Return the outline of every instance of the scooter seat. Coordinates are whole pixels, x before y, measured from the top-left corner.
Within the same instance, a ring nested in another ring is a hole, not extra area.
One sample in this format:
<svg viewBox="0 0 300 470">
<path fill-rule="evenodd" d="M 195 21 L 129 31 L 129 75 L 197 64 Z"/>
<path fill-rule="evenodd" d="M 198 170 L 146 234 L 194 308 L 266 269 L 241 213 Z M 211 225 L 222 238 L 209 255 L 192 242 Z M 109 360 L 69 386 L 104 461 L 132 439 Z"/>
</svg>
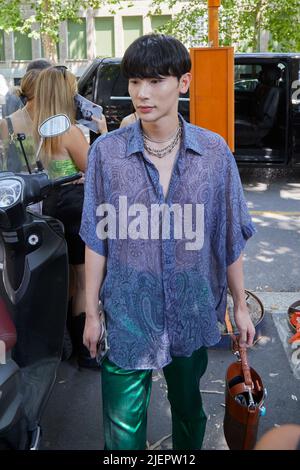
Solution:
<svg viewBox="0 0 300 470">
<path fill-rule="evenodd" d="M 11 319 L 4 302 L 0 297 L 0 341 L 4 341 L 6 349 L 7 352 L 11 350 L 14 346 L 16 342 L 17 338 L 17 335 L 16 330 L 14 324 Z"/>
</svg>

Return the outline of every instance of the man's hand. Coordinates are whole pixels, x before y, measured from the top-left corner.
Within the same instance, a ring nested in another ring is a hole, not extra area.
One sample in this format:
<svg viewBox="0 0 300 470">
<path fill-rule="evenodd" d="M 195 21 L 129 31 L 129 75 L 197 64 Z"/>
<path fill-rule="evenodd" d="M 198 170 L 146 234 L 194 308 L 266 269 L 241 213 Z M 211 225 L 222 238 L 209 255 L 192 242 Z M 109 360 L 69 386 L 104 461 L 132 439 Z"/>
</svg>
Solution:
<svg viewBox="0 0 300 470">
<path fill-rule="evenodd" d="M 85 326 L 83 336 L 83 344 L 89 349 L 91 357 L 94 358 L 96 357 L 97 349 L 97 345 L 99 340 L 100 334 L 100 321 L 99 314 L 93 314 L 92 316 L 90 315 L 86 315 Z"/>
<path fill-rule="evenodd" d="M 242 347 L 252 347 L 255 334 L 255 328 L 253 324 L 246 304 L 241 306 L 234 307 L 234 314 L 235 322 L 240 334 L 239 339 L 239 345 Z"/>
<path fill-rule="evenodd" d="M 92 358 L 96 357 L 97 349 L 97 344 L 99 340 L 101 331 L 99 312 L 99 293 L 106 271 L 106 258 L 103 256 L 98 254 L 87 246 L 85 247 L 85 264 L 86 286 L 86 318 L 83 339 L 83 343 L 89 350 Z"/>
<path fill-rule="evenodd" d="M 253 345 L 253 341 L 255 334 L 255 329 L 251 319 L 245 298 L 243 270 L 243 258 L 241 253 L 238 259 L 233 263 L 227 267 L 227 273 L 228 285 L 232 295 L 234 306 L 234 314 L 235 322 L 240 334 L 239 343 L 241 347 L 249 347 Z"/>
</svg>

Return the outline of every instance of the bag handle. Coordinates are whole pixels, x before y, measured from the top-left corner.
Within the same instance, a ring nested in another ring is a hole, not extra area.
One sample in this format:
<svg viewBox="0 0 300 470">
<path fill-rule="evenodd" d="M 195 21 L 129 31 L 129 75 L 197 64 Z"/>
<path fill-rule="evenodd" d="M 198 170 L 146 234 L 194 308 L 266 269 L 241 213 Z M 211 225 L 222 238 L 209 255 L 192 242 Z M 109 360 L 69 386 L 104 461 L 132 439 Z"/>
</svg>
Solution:
<svg viewBox="0 0 300 470">
<path fill-rule="evenodd" d="M 249 367 L 248 360 L 247 351 L 245 347 L 241 347 L 239 344 L 239 338 L 232 334 L 231 336 L 233 343 L 233 353 L 239 357 L 237 358 L 241 361 L 241 365 L 244 377 L 244 381 L 246 385 L 246 386 L 250 388 L 250 390 L 254 388 L 253 383 L 251 376 L 250 365 Z"/>
<path fill-rule="evenodd" d="M 11 144 L 14 140 L 15 135 L 11 118 L 10 117 L 6 117 L 5 119 L 7 123 L 9 138 Z"/>
<path fill-rule="evenodd" d="M 250 366 L 249 368 L 247 353 L 246 348 L 241 348 L 239 345 L 239 351 L 241 362 L 243 372 L 245 383 L 251 389 L 253 389 L 254 388 L 253 383 L 251 376 Z"/>
<path fill-rule="evenodd" d="M 254 388 L 253 381 L 252 381 L 250 368 L 248 362 L 247 351 L 245 347 L 240 347 L 238 337 L 233 333 L 233 329 L 229 314 L 228 309 L 226 309 L 225 318 L 225 322 L 227 330 L 230 335 L 233 342 L 233 354 L 238 355 L 241 362 L 242 369 L 244 377 L 244 381 L 246 385 L 250 390 Z"/>
</svg>

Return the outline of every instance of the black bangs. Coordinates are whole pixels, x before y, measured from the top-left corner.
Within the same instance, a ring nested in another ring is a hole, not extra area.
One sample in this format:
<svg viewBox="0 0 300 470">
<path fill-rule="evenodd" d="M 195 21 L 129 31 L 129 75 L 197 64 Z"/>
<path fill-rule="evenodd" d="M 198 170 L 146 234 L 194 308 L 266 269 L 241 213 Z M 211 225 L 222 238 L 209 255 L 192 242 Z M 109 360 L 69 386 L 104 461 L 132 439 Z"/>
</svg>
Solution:
<svg viewBox="0 0 300 470">
<path fill-rule="evenodd" d="M 191 63 L 189 53 L 183 44 L 173 37 L 160 34 L 149 34 L 136 39 L 126 50 L 121 64 L 122 72 L 126 78 L 159 78 L 165 76 L 174 76 L 179 79 L 182 75 L 190 71 L 191 67 Z"/>
</svg>

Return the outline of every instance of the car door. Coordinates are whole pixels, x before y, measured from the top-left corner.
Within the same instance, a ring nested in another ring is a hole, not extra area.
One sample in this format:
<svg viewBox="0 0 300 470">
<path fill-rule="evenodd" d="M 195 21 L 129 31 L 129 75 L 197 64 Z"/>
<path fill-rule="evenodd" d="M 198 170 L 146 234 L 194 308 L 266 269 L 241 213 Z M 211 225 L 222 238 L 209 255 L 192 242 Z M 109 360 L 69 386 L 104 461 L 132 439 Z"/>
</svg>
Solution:
<svg viewBox="0 0 300 470">
<path fill-rule="evenodd" d="M 111 131 L 119 128 L 121 122 L 124 117 L 130 114 L 134 111 L 128 91 L 128 81 L 121 73 L 120 64 L 120 60 L 116 59 L 109 61 L 103 61 L 97 71 L 97 75 L 95 85 L 94 102 L 101 105 L 107 121 L 108 130 Z"/>
<path fill-rule="evenodd" d="M 288 156 L 288 136 L 287 132 L 288 122 L 288 111 L 289 77 L 288 62 L 282 57 L 273 55 L 267 56 L 253 54 L 236 56 L 235 61 L 235 150 L 234 154 L 238 164 L 279 165 L 287 164 Z"/>
<path fill-rule="evenodd" d="M 291 88 L 290 93 L 291 115 L 291 123 L 290 127 L 291 137 L 291 159 L 293 167 L 300 167 L 300 59 L 296 58 L 292 60 L 291 73 Z"/>
</svg>

